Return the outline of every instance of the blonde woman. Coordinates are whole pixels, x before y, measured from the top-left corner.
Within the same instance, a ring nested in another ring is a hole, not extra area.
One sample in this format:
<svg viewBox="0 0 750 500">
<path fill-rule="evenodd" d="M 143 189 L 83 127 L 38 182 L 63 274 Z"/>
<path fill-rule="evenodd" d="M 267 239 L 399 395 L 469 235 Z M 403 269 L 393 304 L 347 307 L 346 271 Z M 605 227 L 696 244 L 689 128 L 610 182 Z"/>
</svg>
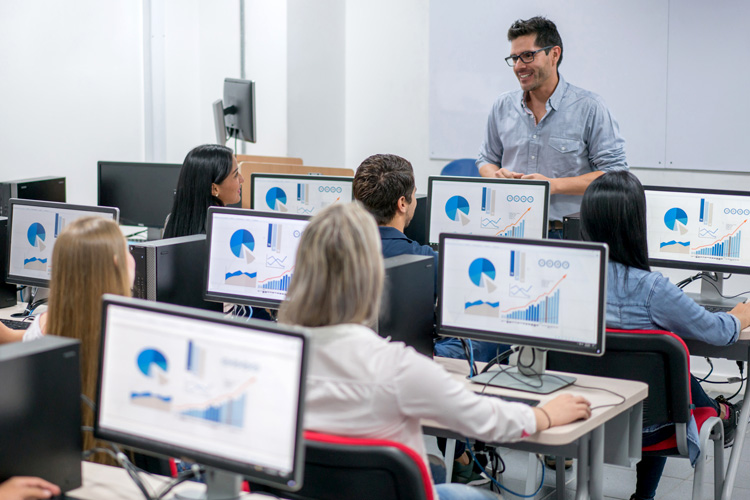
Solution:
<svg viewBox="0 0 750 500">
<path fill-rule="evenodd" d="M 294 276 L 279 315 L 280 322 L 312 328 L 311 359 L 307 383 L 305 427 L 310 430 L 355 437 L 390 439 L 414 448 L 428 464 L 422 438 L 420 419 L 432 419 L 464 435 L 490 442 L 516 441 L 535 432 L 590 416 L 590 404 L 583 398 L 565 394 L 538 408 L 476 395 L 450 376 L 442 367 L 403 344 L 386 341 L 369 328 L 377 318 L 384 274 L 378 230 L 374 219 L 360 204 L 334 204 L 314 216 L 302 235 L 298 251 Z M 442 484 L 435 487 L 439 499 L 484 499 L 497 497 L 489 491 L 458 484 Z"/>
<path fill-rule="evenodd" d="M 85 217 L 73 221 L 60 234 L 53 249 L 49 299 L 47 312 L 40 315 L 23 335 L 23 341 L 33 340 L 47 334 L 59 335 L 80 340 L 82 394 L 94 401 L 98 372 L 98 357 L 101 323 L 101 296 L 106 293 L 129 296 L 134 277 L 135 263 L 128 250 L 126 241 L 116 222 L 99 217 Z M 86 451 L 96 446 L 92 432 L 84 432 L 83 446 Z M 83 426 L 93 426 L 93 411 L 83 406 Z M 105 459 L 96 461 L 110 463 Z"/>
</svg>

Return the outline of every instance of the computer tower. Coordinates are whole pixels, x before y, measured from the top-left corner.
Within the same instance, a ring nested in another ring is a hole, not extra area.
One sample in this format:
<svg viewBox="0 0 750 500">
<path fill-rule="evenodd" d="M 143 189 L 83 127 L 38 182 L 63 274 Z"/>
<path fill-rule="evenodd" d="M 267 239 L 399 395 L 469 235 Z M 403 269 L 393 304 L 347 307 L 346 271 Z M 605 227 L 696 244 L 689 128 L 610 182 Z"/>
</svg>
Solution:
<svg viewBox="0 0 750 500">
<path fill-rule="evenodd" d="M 0 433 L 2 445 L 0 456 L 0 482 L 15 476 L 37 476 L 56 484 L 65 492 L 81 486 L 81 458 L 82 457 L 80 343 L 76 340 L 50 335 L 32 342 L 12 343 L 0 346 L 0 380 L 4 381 L 0 395 Z"/>
<path fill-rule="evenodd" d="M 581 240 L 580 230 L 580 212 L 564 216 L 563 217 L 563 239 L 568 240 Z"/>
<path fill-rule="evenodd" d="M 203 294 L 205 287 L 205 268 L 208 251 L 205 233 L 201 234 L 153 241 L 129 244 L 129 249 L 135 260 L 136 266 L 133 297 L 216 311 L 222 311 L 222 303 L 204 301 Z"/>
<path fill-rule="evenodd" d="M 57 177 L 49 176 L 34 178 L 0 182 L 0 216 L 9 217 L 9 199 L 14 198 L 60 202 L 66 202 L 66 177 Z"/>
<path fill-rule="evenodd" d="M 2 275 L 0 279 L 0 308 L 11 307 L 17 305 L 17 286 L 14 284 L 8 284 L 4 281 L 8 271 L 8 254 L 9 250 L 8 235 L 8 217 L 0 217 L 0 268 Z"/>
<path fill-rule="evenodd" d="M 414 215 L 409 225 L 405 228 L 404 233 L 408 238 L 417 242 L 421 245 L 424 245 L 428 244 L 427 224 L 427 206 L 429 201 L 426 195 L 420 195 L 416 195 L 417 203 Z"/>
<path fill-rule="evenodd" d="M 435 265 L 433 257 L 418 255 L 401 255 L 385 259 L 385 281 L 376 330 L 380 336 L 396 341 L 401 341 L 427 356 L 433 357 L 433 343 L 435 327 Z"/>
</svg>

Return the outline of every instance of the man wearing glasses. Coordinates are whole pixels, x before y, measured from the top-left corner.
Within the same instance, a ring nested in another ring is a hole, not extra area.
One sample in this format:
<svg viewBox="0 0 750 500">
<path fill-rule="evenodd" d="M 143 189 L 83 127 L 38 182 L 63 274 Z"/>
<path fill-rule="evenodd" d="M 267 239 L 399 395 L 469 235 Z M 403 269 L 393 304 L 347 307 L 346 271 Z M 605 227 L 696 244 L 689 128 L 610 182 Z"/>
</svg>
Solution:
<svg viewBox="0 0 750 500">
<path fill-rule="evenodd" d="M 481 175 L 487 177 L 550 180 L 551 203 L 549 215 L 549 237 L 562 238 L 562 217 L 579 211 L 582 194 L 590 182 L 608 170 L 627 169 L 623 139 L 620 135 L 618 124 L 598 95 L 569 84 L 557 71 L 564 53 L 562 41 L 554 22 L 542 17 L 534 17 L 527 20 L 517 20 L 508 30 L 508 39 L 511 43 L 511 55 L 505 59 L 519 80 L 521 89 L 504 93 L 495 102 L 489 116 L 486 132 L 477 163 Z"/>
</svg>

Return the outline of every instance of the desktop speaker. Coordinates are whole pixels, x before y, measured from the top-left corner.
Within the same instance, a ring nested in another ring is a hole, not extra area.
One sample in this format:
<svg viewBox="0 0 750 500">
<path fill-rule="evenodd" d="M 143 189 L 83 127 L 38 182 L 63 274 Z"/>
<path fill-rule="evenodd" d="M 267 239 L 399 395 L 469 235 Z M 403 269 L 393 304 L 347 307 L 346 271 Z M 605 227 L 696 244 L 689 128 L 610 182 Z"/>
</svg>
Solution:
<svg viewBox="0 0 750 500">
<path fill-rule="evenodd" d="M 417 205 L 412 219 L 409 225 L 405 228 L 404 233 L 408 238 L 419 243 L 420 245 L 424 245 L 428 244 L 427 224 L 427 211 L 428 199 L 426 195 L 416 195 Z"/>
<path fill-rule="evenodd" d="M 8 237 L 8 217 L 0 217 L 0 267 L 2 274 L 0 281 L 0 308 L 11 307 L 17 305 L 17 286 L 14 284 L 8 284 L 4 281 L 8 271 L 8 254 L 9 250 Z"/>
<path fill-rule="evenodd" d="M 581 237 L 580 212 L 564 216 L 563 217 L 563 239 L 568 240 L 573 240 L 580 241 Z"/>
</svg>

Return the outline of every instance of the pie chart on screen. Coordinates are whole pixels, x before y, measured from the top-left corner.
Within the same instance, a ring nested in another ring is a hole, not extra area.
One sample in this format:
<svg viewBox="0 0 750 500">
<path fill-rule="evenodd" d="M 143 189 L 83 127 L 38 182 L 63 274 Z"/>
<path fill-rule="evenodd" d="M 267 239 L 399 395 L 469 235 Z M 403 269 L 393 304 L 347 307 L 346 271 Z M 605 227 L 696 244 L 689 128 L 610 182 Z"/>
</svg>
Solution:
<svg viewBox="0 0 750 500">
<path fill-rule="evenodd" d="M 470 264 L 468 272 L 470 279 L 476 286 L 486 288 L 491 294 L 497 287 L 494 282 L 496 275 L 496 270 L 492 262 L 485 258 L 477 258 Z"/>
<path fill-rule="evenodd" d="M 27 237 L 30 244 L 34 247 L 38 247 L 42 252 L 45 248 L 44 242 L 46 238 L 46 232 L 42 224 L 38 223 L 32 223 L 27 231 Z"/>
<path fill-rule="evenodd" d="M 664 221 L 666 226 L 672 231 L 677 230 L 683 235 L 688 232 L 687 226 L 688 222 L 688 215 L 684 210 L 678 207 L 669 209 L 665 214 Z"/>
<path fill-rule="evenodd" d="M 452 220 L 459 221 L 464 225 L 468 224 L 470 220 L 468 216 L 470 209 L 468 201 L 464 197 L 456 195 L 448 199 L 445 206 L 446 215 Z"/>
<path fill-rule="evenodd" d="M 137 358 L 137 364 L 140 371 L 148 377 L 153 377 L 159 374 L 165 374 L 168 369 L 168 363 L 166 358 L 163 353 L 158 350 L 152 348 L 142 349 Z"/>
<path fill-rule="evenodd" d="M 271 210 L 283 212 L 287 212 L 288 210 L 286 206 L 287 202 L 287 196 L 283 189 L 279 187 L 273 187 L 267 192 L 266 197 L 266 201 L 267 205 Z"/>
<path fill-rule="evenodd" d="M 249 263 L 256 259 L 253 255 L 254 247 L 254 237 L 248 230 L 240 229 L 233 233 L 230 239 L 230 250 L 236 257 L 240 258 L 244 257 L 248 264 Z"/>
</svg>

